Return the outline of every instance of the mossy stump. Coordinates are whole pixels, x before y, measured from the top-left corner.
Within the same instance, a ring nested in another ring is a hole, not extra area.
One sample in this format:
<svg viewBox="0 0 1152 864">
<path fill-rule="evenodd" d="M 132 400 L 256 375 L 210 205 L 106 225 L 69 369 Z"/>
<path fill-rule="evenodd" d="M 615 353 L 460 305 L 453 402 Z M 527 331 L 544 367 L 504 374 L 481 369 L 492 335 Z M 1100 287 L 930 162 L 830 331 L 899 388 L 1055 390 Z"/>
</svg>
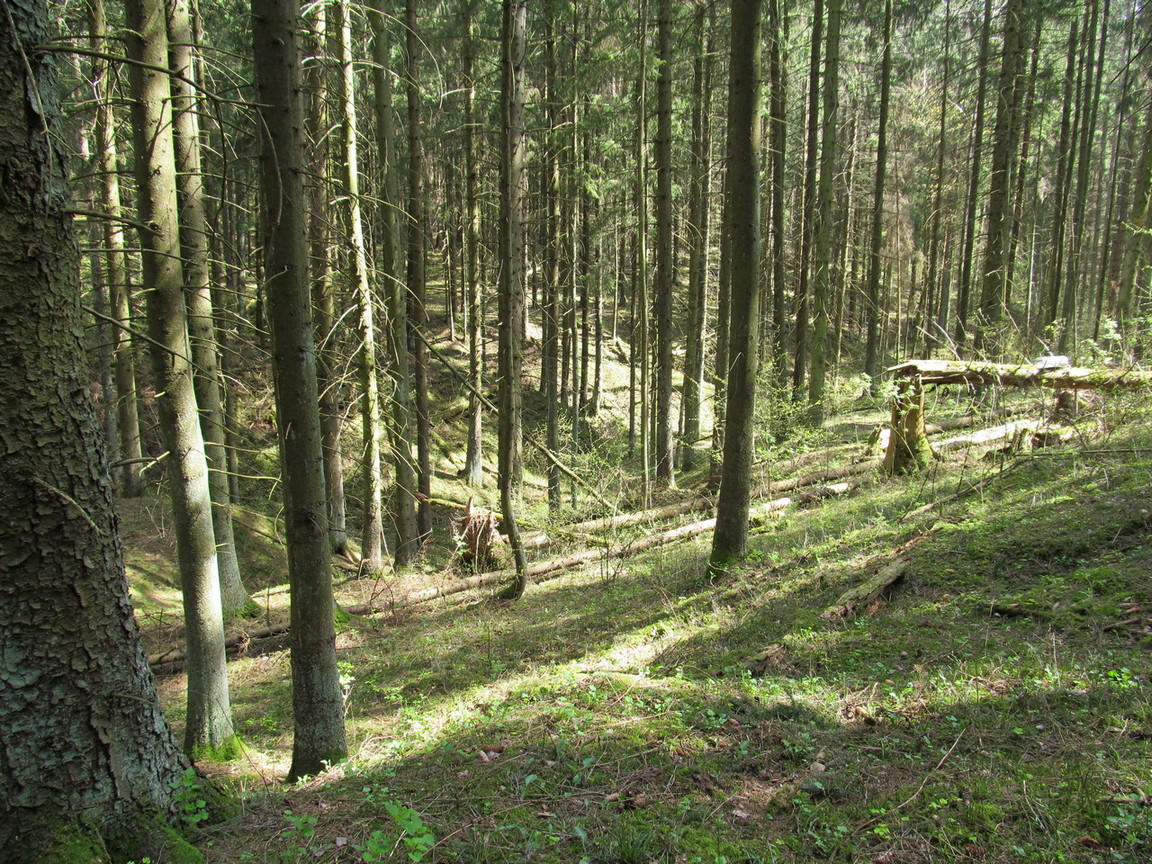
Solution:
<svg viewBox="0 0 1152 864">
<path fill-rule="evenodd" d="M 917 375 L 903 378 L 897 383 L 897 392 L 893 400 L 891 415 L 891 433 L 882 465 L 883 472 L 888 475 L 912 473 L 926 467 L 934 456 L 925 427 L 925 395 L 921 377 Z"/>
</svg>

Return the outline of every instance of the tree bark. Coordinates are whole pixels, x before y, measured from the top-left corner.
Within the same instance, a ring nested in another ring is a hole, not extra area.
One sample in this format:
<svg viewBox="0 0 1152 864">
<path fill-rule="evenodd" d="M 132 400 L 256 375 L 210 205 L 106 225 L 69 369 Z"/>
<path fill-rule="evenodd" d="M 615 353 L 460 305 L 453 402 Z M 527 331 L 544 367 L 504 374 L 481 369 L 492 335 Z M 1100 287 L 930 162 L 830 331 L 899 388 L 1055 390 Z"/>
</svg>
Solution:
<svg viewBox="0 0 1152 864">
<path fill-rule="evenodd" d="M 410 328 L 422 333 L 426 326 L 426 233 L 424 198 L 424 160 L 420 105 L 419 55 L 424 48 L 418 31 L 417 0 L 406 0 L 405 7 L 407 102 L 409 155 L 407 212 L 410 223 L 408 235 L 407 270 Z M 417 530 L 421 542 L 430 536 L 432 531 L 431 504 L 427 501 L 431 491 L 431 437 L 429 411 L 428 370 L 426 353 L 422 340 L 416 339 L 412 347 L 417 453 Z"/>
<path fill-rule="evenodd" d="M 382 421 L 381 417 L 374 298 L 369 275 L 360 186 L 355 76 L 353 62 L 350 11 L 348 0 L 339 0 L 332 5 L 339 55 L 338 90 L 341 108 L 343 189 L 346 201 L 352 269 L 351 276 L 358 316 L 357 350 L 360 391 L 364 503 L 361 557 L 365 571 L 374 573 L 382 570 L 387 552 L 383 529 Z"/>
<path fill-rule="evenodd" d="M 885 0 L 883 33 L 884 45 L 880 75 L 880 99 L 877 135 L 876 164 L 874 179 L 868 277 L 864 298 L 866 322 L 865 374 L 869 377 L 872 396 L 877 395 L 880 382 L 879 332 L 881 255 L 884 232 L 884 201 L 887 164 L 887 133 L 891 84 L 892 48 L 892 0 Z"/>
<path fill-rule="evenodd" d="M 515 561 L 516 581 L 506 595 L 507 599 L 519 599 L 527 588 L 528 572 L 515 514 L 522 469 L 521 380 L 523 359 L 521 325 L 524 307 L 522 240 L 522 194 L 524 147 L 524 68 L 526 48 L 526 0 L 503 0 L 502 27 L 502 77 L 501 110 L 504 132 L 501 144 L 500 173 L 500 340 L 499 351 L 500 373 L 500 413 L 498 429 L 499 480 L 502 516 Z"/>
<path fill-rule="evenodd" d="M 0 464 L 0 568 L 0 627 L 5 645 L 0 667 L 0 735 L 5 741 L 4 769 L 0 774 L 0 858 L 13 864 L 50 864 L 65 860 L 56 846 L 68 824 L 81 823 L 107 833 L 142 833 L 135 819 L 144 813 L 175 816 L 175 794 L 187 765 L 168 730 L 134 621 L 113 508 L 109 470 L 87 383 L 87 364 L 82 341 L 85 325 L 76 285 L 78 256 L 66 207 L 64 154 L 54 147 L 60 114 L 55 94 L 60 91 L 53 61 L 36 48 L 51 40 L 44 3 L 12 4 L 0 20 L 0 163 L 6 167 L 0 194 L 0 431 L 6 455 Z M 92 841 L 92 860 L 97 860 L 109 844 Z"/>
<path fill-rule="evenodd" d="M 241 579 L 233 530 L 224 423 L 224 402 L 208 256 L 208 227 L 201 161 L 199 107 L 193 85 L 197 78 L 190 10 L 187 0 L 167 0 L 170 67 L 178 74 L 171 78 L 174 145 L 179 216 L 179 238 L 184 270 L 189 337 L 194 374 L 194 384 L 209 471 L 208 475 L 223 614 L 228 618 L 253 604 Z"/>
<path fill-rule="evenodd" d="M 314 344 L 309 294 L 302 130 L 303 126 L 302 80 L 298 50 L 299 14 L 298 0 L 253 0 L 252 23 L 256 86 L 262 131 L 261 173 L 266 241 L 266 294 L 273 339 L 273 364 L 281 461 L 284 479 L 291 613 L 291 647 L 294 735 L 290 779 L 316 774 L 347 755 L 343 699 L 336 662 L 334 615 Z"/>
<path fill-rule="evenodd" d="M 752 446 L 758 360 L 759 312 L 761 287 L 759 275 L 761 242 L 759 210 L 760 82 L 761 0 L 733 0 L 731 23 L 732 42 L 729 86 L 728 135 L 728 220 L 725 227 L 731 243 L 731 307 L 729 347 L 730 371 L 728 379 L 723 469 L 710 562 L 710 573 L 720 575 L 746 554 L 753 454 Z"/>
<path fill-rule="evenodd" d="M 138 498 L 145 491 L 141 471 L 143 462 L 134 353 L 131 336 L 130 275 L 125 249 L 123 225 L 118 221 L 122 213 L 116 133 L 116 121 L 113 106 L 114 88 L 108 60 L 98 56 L 93 59 L 93 85 L 98 104 L 95 125 L 98 166 L 101 172 L 101 201 L 108 218 L 103 221 L 105 275 L 109 290 L 109 312 L 118 324 L 112 329 L 113 352 L 113 369 L 117 399 L 116 413 L 122 463 L 118 471 L 121 495 Z M 107 26 L 103 0 L 89 0 L 88 7 L 91 48 L 96 52 L 106 52 Z"/>
<path fill-rule="evenodd" d="M 129 70 L 135 97 L 132 106 L 136 174 L 141 221 L 148 229 L 140 231 L 151 353 L 161 434 L 169 455 L 166 463 L 171 493 L 189 651 L 188 674 L 188 713 L 184 746 L 187 753 L 225 748 L 233 738 L 218 571 L 207 464 L 194 389 L 180 251 L 169 76 L 157 70 L 167 68 L 169 57 L 163 3 L 156 0 L 127 0 L 126 10 L 129 56 L 136 62 Z"/>
<path fill-rule="evenodd" d="M 827 41 L 823 87 L 822 134 L 813 259 L 813 295 L 814 317 L 811 348 L 811 367 L 808 398 L 808 417 L 811 422 L 822 423 L 825 412 L 825 386 L 827 366 L 826 356 L 829 325 L 829 299 L 831 287 L 833 215 L 832 191 L 839 147 L 838 143 L 839 69 L 841 0 L 829 0 L 827 7 Z"/>
<path fill-rule="evenodd" d="M 475 75 L 474 71 L 475 41 L 473 16 L 475 0 L 467 0 L 465 7 L 465 41 L 463 59 L 464 95 L 464 135 L 466 186 L 465 259 L 466 302 L 468 306 L 468 320 L 467 325 L 469 360 L 469 377 L 475 392 L 481 392 L 483 385 L 483 301 L 479 270 L 480 223 L 479 206 L 480 191 L 478 160 L 476 149 Z M 465 471 L 466 482 L 477 488 L 484 486 L 482 433 L 483 427 L 483 408 L 477 396 L 471 396 L 469 406 L 469 419 Z"/>
<path fill-rule="evenodd" d="M 671 403 L 672 399 L 672 314 L 675 261 L 672 219 L 672 61 L 671 0 L 659 0 L 657 16 L 657 132 L 654 144 L 654 152 L 657 169 L 656 200 L 656 278 L 654 303 L 656 322 L 655 387 L 655 481 L 660 488 L 675 487 Z"/>
</svg>

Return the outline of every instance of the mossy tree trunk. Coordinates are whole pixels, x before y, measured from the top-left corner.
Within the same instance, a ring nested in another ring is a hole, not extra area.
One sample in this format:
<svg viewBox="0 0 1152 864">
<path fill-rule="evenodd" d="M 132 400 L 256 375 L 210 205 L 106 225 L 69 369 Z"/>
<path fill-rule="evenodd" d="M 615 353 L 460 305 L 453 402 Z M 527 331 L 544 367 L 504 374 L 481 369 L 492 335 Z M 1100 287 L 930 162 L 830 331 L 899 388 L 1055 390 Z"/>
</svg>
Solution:
<svg viewBox="0 0 1152 864">
<path fill-rule="evenodd" d="M 167 465 L 182 586 L 188 656 L 188 709 L 184 748 L 191 754 L 200 749 L 220 750 L 233 738 L 216 549 L 208 471 L 193 378 L 180 247 L 169 75 L 156 70 L 166 68 L 169 62 L 164 3 L 157 0 L 128 0 L 125 8 L 129 56 L 136 62 L 130 67 L 136 181 L 141 222 L 149 228 L 140 231 L 152 363 L 161 435 L 168 453 Z"/>
<path fill-rule="evenodd" d="M 266 246 L 267 301 L 272 335 L 273 365 L 281 462 L 284 478 L 286 514 L 285 518 L 291 603 L 291 654 L 294 727 L 293 755 L 288 777 L 293 779 L 316 774 L 347 755 L 343 698 L 336 661 L 334 614 L 313 329 L 309 293 L 304 177 L 302 80 L 299 56 L 299 8 L 295 0 L 254 0 L 252 14 L 256 88 L 262 129 L 261 178 Z"/>
<path fill-rule="evenodd" d="M 133 617 L 112 504 L 109 470 L 89 388 L 83 337 L 86 323 L 77 289 L 77 252 L 65 206 L 64 154 L 55 149 L 59 88 L 52 59 L 35 48 L 51 40 L 44 3 L 14 3 L 0 19 L 0 163 L 6 167 L 0 194 L 0 430 L 5 455 L 0 465 L 0 562 L 0 625 L 4 648 L 0 662 L 0 737 L 4 742 L 3 769 L 0 773 L 0 859 L 13 864 L 50 864 L 83 847 L 94 862 L 106 854 L 94 835 L 98 828 L 137 834 L 140 814 L 171 814 L 186 763 L 168 730 Z M 81 829 L 63 827 L 79 819 L 94 827 L 86 839 Z"/>
<path fill-rule="evenodd" d="M 891 434 L 882 465 L 883 472 L 889 474 L 902 474 L 911 473 L 927 466 L 932 458 L 932 451 L 925 428 L 925 393 L 922 381 L 919 376 L 901 378 L 896 395 L 893 400 L 891 412 Z"/>
</svg>

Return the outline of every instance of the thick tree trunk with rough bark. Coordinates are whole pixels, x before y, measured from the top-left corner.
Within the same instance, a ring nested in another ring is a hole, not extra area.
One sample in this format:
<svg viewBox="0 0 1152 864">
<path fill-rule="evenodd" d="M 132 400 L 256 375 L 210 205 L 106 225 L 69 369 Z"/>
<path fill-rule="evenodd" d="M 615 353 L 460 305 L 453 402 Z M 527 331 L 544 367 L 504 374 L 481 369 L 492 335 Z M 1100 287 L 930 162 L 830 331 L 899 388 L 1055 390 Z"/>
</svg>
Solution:
<svg viewBox="0 0 1152 864">
<path fill-rule="evenodd" d="M 82 340 L 85 324 L 76 285 L 77 252 L 65 206 L 64 159 L 50 131 L 59 121 L 54 65 L 34 49 L 50 40 L 44 4 L 22 2 L 0 17 L 0 164 L 5 166 L 0 195 L 0 433 L 5 455 L 0 465 L 0 568 L 0 628 L 5 646 L 0 664 L 0 737 L 4 742 L 3 768 L 0 772 L 0 859 L 14 864 L 58 862 L 66 825 L 82 823 L 91 830 L 88 860 L 99 861 L 123 834 L 152 855 L 150 831 L 136 821 L 142 813 L 173 814 L 175 793 L 187 765 L 169 733 L 133 617 L 112 504 L 108 467 L 87 381 L 87 363 Z M 99 830 L 108 832 L 103 843 L 94 838 Z"/>
<path fill-rule="evenodd" d="M 731 304 L 726 421 L 723 468 L 709 570 L 719 575 L 746 554 L 753 453 L 753 422 L 756 398 L 761 281 L 759 277 L 761 243 L 759 210 L 760 66 L 761 0 L 733 0 L 728 122 L 728 219 L 725 226 L 731 245 Z"/>
<path fill-rule="evenodd" d="M 252 19 L 256 84 L 262 131 L 261 168 L 266 246 L 266 291 L 272 335 L 273 367 L 286 511 L 285 518 L 291 603 L 291 655 L 294 726 L 293 758 L 288 777 L 293 779 L 316 774 L 347 755 L 343 698 L 336 661 L 334 615 L 316 371 L 316 362 L 309 295 L 302 130 L 303 124 L 302 81 L 298 51 L 299 8 L 295 0 L 254 0 Z"/>
<path fill-rule="evenodd" d="M 466 302 L 468 310 L 467 330 L 469 359 L 469 379 L 474 391 L 479 394 L 483 385 L 483 302 L 479 268 L 480 224 L 479 200 L 480 196 L 479 172 L 476 142 L 475 79 L 474 75 L 475 45 L 473 14 L 476 0 L 467 0 L 465 11 L 465 41 L 463 58 L 465 126 L 464 133 L 466 186 L 465 261 Z M 483 427 L 483 410 L 478 396 L 472 395 L 470 399 L 465 471 L 465 481 L 477 488 L 484 486 L 482 433 Z"/>
<path fill-rule="evenodd" d="M 168 453 L 167 465 L 181 577 L 188 646 L 188 712 L 185 742 L 186 752 L 224 748 L 233 739 L 216 550 L 207 464 L 194 387 L 184 296 L 184 277 L 180 253 L 169 75 L 158 71 L 169 64 L 164 4 L 155 0 L 127 0 L 128 54 L 137 63 L 129 68 L 135 98 L 132 103 L 136 174 L 141 222 L 149 228 L 140 231 L 152 363 L 161 435 Z"/>
</svg>

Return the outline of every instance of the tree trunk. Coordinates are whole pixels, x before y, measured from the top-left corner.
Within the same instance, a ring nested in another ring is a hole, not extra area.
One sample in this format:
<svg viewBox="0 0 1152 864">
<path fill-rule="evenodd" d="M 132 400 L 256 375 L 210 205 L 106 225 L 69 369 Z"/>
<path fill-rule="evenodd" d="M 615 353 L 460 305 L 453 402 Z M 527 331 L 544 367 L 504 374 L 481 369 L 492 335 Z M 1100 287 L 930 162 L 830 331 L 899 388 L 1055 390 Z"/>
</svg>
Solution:
<svg viewBox="0 0 1152 864">
<path fill-rule="evenodd" d="M 482 289 L 479 276 L 480 221 L 479 212 L 479 172 L 476 148 L 476 114 L 474 104 L 476 86 L 474 72 L 475 43 L 473 17 L 475 0 L 467 0 L 465 7 L 465 39 L 463 59 L 464 94 L 464 131 L 466 190 L 465 251 L 468 350 L 469 354 L 469 377 L 475 392 L 481 392 L 483 384 L 483 348 L 482 337 L 483 315 Z M 469 419 L 465 471 L 465 481 L 478 489 L 484 485 L 482 433 L 483 412 L 479 397 L 470 396 Z"/>
<path fill-rule="evenodd" d="M 117 423 L 122 464 L 118 472 L 121 495 L 138 498 L 145 491 L 141 471 L 143 463 L 134 354 L 131 337 L 130 276 L 125 250 L 123 225 L 118 221 L 122 213 L 116 138 L 116 121 L 113 108 L 114 86 L 107 59 L 95 56 L 92 73 L 95 96 L 99 100 L 95 125 L 98 166 L 102 176 L 101 197 L 104 209 L 109 218 L 103 221 L 103 238 L 105 246 L 105 275 L 109 290 L 109 312 L 118 324 L 112 331 Z M 106 52 L 107 24 L 102 0 L 90 0 L 88 7 L 91 47 L 96 52 Z"/>
<path fill-rule="evenodd" d="M 823 88 L 823 127 L 821 147 L 813 262 L 813 290 L 814 320 L 811 349 L 811 369 L 808 398 L 808 418 L 816 424 L 822 423 L 825 413 L 825 386 L 827 363 L 826 355 L 829 325 L 829 302 L 832 262 L 833 205 L 832 196 L 839 147 L 838 142 L 839 70 L 841 0 L 829 0 L 827 7 L 827 42 Z"/>
<path fill-rule="evenodd" d="M 865 374 L 869 377 L 871 394 L 876 397 L 880 383 L 879 333 L 881 254 L 884 231 L 884 201 L 887 164 L 887 132 L 891 84 L 892 48 L 892 0 L 885 0 L 883 33 L 884 45 L 881 67 L 879 116 L 878 121 L 876 159 L 873 194 L 868 280 L 865 293 L 866 339 L 865 362 Z"/>
<path fill-rule="evenodd" d="M 310 272 L 316 346 L 320 417 L 330 543 L 333 554 L 344 554 L 347 550 L 346 506 L 341 439 L 344 411 L 344 384 L 339 374 L 340 362 L 338 348 L 336 302 L 329 223 L 330 217 L 331 151 L 328 134 L 317 134 L 310 151 L 309 220 Z M 309 122 L 313 130 L 327 130 L 329 121 L 327 79 L 329 70 L 323 63 L 313 63 L 306 73 L 306 90 L 309 95 Z M 325 50 L 327 39 L 327 6 L 317 3 L 311 50 L 318 56 Z"/>
<path fill-rule="evenodd" d="M 954 340 L 961 347 L 966 344 L 970 301 L 971 273 L 975 252 L 975 228 L 977 218 L 983 148 L 988 60 L 993 0 L 985 0 L 977 70 L 978 78 L 975 115 L 972 138 L 970 171 L 963 226 L 963 239 L 961 251 L 959 284 L 957 290 L 957 320 Z"/>
<path fill-rule="evenodd" d="M 819 133 L 820 80 L 820 64 L 823 42 L 824 0 L 814 0 L 813 4 L 808 84 L 806 148 L 802 205 L 802 226 L 799 239 L 800 249 L 794 299 L 795 313 L 794 336 L 794 358 L 792 384 L 793 398 L 799 400 L 802 395 L 806 378 L 810 336 L 809 332 L 810 302 L 809 289 L 817 192 L 817 168 Z"/>
<path fill-rule="evenodd" d="M 753 454 L 752 446 L 758 360 L 758 332 L 761 283 L 759 276 L 761 243 L 759 210 L 760 82 L 761 0 L 733 0 L 728 122 L 728 193 L 731 199 L 725 229 L 730 235 L 732 262 L 731 276 L 730 373 L 728 380 L 723 472 L 710 560 L 710 572 L 719 576 L 746 554 Z"/>
<path fill-rule="evenodd" d="M 60 91 L 53 63 L 36 49 L 51 40 L 44 3 L 13 4 L 0 19 L 0 164 L 6 166 L 0 201 L 0 417 L 6 452 L 0 471 L 0 557 L 5 575 L 0 582 L 0 630 L 4 635 L 3 685 L 0 689 L 0 730 L 5 742 L 4 769 L 0 774 L 0 858 L 13 864 L 53 864 L 89 854 L 84 860 L 105 860 L 116 835 L 135 837 L 144 854 L 155 854 L 138 820 L 141 814 L 175 815 L 175 797 L 187 765 L 172 739 L 147 664 L 132 611 L 113 509 L 108 466 L 87 385 L 87 363 L 81 339 L 86 325 L 76 288 L 77 251 L 65 205 L 64 154 L 53 147 L 60 111 L 54 95 Z M 73 838 L 64 853 L 67 825 L 83 822 L 91 831 L 92 843 L 82 852 Z M 93 835 L 104 828 L 104 843 Z"/>
<path fill-rule="evenodd" d="M 1002 59 L 998 90 L 996 122 L 993 135 L 986 243 L 982 275 L 982 286 L 974 347 L 978 351 L 989 350 L 994 354 L 1000 341 L 996 334 L 1003 316 L 1008 250 L 1012 220 L 1009 204 L 1012 185 L 1011 160 L 1017 149 L 1020 127 L 1021 90 L 1026 41 L 1023 35 L 1025 7 L 1024 0 L 1009 0 L 1004 12 Z"/>
<path fill-rule="evenodd" d="M 396 535 L 395 562 L 399 568 L 414 563 L 420 553 L 421 541 L 417 525 L 416 470 L 412 458 L 413 408 L 409 345 L 407 289 L 400 275 L 398 210 L 401 205 L 397 184 L 397 157 L 390 49 L 387 28 L 388 16 L 381 0 L 375 0 L 372 13 L 376 136 L 383 178 L 379 191 L 381 266 L 388 316 L 389 372 L 392 384 L 390 433 L 395 482 L 392 497 L 392 512 Z"/>
<path fill-rule="evenodd" d="M 352 271 L 351 276 L 358 316 L 358 345 L 363 472 L 363 521 L 361 558 L 366 572 L 374 573 L 382 570 L 387 549 L 383 531 L 382 427 L 376 346 L 375 303 L 370 282 L 360 191 L 357 116 L 349 0 L 339 0 L 330 7 L 335 13 L 335 26 L 339 55 L 338 91 L 341 109 L 343 190 L 346 200 Z"/>
<path fill-rule="evenodd" d="M 657 93 L 657 132 L 654 144 L 654 153 L 657 169 L 656 200 L 656 278 L 654 303 L 656 322 L 655 389 L 655 481 L 660 488 L 675 487 L 672 424 L 672 311 L 675 261 L 672 219 L 672 63 L 671 0 L 659 0 L 657 14 L 657 50 L 658 64 Z"/>
<path fill-rule="evenodd" d="M 697 55 L 694 62 L 692 108 L 692 139 L 689 187 L 689 223 L 688 314 L 686 348 L 681 404 L 683 437 L 681 463 L 685 471 L 695 468 L 700 430 L 701 393 L 703 389 L 704 349 L 707 325 L 710 230 L 711 144 L 711 88 L 714 17 L 700 5 L 697 10 L 701 32 L 698 37 Z"/>
<path fill-rule="evenodd" d="M 407 270 L 410 328 L 423 335 L 427 320 L 425 267 L 426 247 L 424 205 L 424 160 L 421 130 L 419 60 L 420 52 L 425 50 L 417 28 L 417 0 L 406 0 L 405 11 L 408 136 L 409 150 L 407 214 L 409 220 Z M 431 536 L 432 529 L 431 503 L 427 500 L 431 492 L 431 473 L 429 400 L 426 350 L 422 339 L 417 338 L 412 345 L 414 374 L 417 456 L 417 491 L 421 497 L 417 506 L 417 530 L 421 542 Z"/>
<path fill-rule="evenodd" d="M 187 0 L 167 0 L 170 64 L 181 77 L 171 78 L 173 125 L 181 251 L 183 257 L 188 326 L 195 390 L 209 469 L 209 484 L 223 614 L 226 618 L 253 605 L 241 578 L 234 539 L 225 440 L 222 385 L 208 257 L 208 231 L 201 166 L 199 108 L 192 84 L 197 78 L 190 10 Z"/>
<path fill-rule="evenodd" d="M 317 773 L 347 756 L 343 699 L 336 662 L 334 617 L 315 357 L 307 269 L 308 263 L 304 187 L 302 78 L 298 50 L 299 7 L 296 0 L 253 0 L 252 19 L 256 88 L 262 132 L 261 169 L 266 245 L 267 300 L 272 331 L 273 364 L 281 461 L 284 478 L 291 613 L 291 651 L 294 735 L 290 780 Z"/>
<path fill-rule="evenodd" d="M 521 379 L 523 358 L 521 325 L 524 302 L 522 255 L 522 194 L 524 146 L 524 68 L 526 45 L 526 0 L 503 0 L 502 31 L 502 78 L 501 111 L 504 131 L 500 162 L 500 340 L 499 351 L 500 373 L 500 411 L 498 430 L 499 481 L 503 522 L 515 560 L 516 581 L 506 596 L 517 600 L 526 590 L 528 578 L 527 564 L 516 521 L 515 508 L 522 472 Z"/>
<path fill-rule="evenodd" d="M 129 69 L 134 93 L 132 108 L 136 174 L 141 222 L 149 228 L 140 231 L 152 362 L 161 434 L 169 454 L 166 464 L 171 492 L 189 650 L 188 673 L 188 710 L 184 749 L 190 754 L 224 748 L 233 738 L 219 582 L 207 464 L 195 396 L 183 290 L 184 278 L 180 254 L 169 76 L 157 70 L 168 67 L 168 45 L 163 4 L 154 0 L 127 0 L 126 9 L 129 56 L 137 63 Z"/>
</svg>

